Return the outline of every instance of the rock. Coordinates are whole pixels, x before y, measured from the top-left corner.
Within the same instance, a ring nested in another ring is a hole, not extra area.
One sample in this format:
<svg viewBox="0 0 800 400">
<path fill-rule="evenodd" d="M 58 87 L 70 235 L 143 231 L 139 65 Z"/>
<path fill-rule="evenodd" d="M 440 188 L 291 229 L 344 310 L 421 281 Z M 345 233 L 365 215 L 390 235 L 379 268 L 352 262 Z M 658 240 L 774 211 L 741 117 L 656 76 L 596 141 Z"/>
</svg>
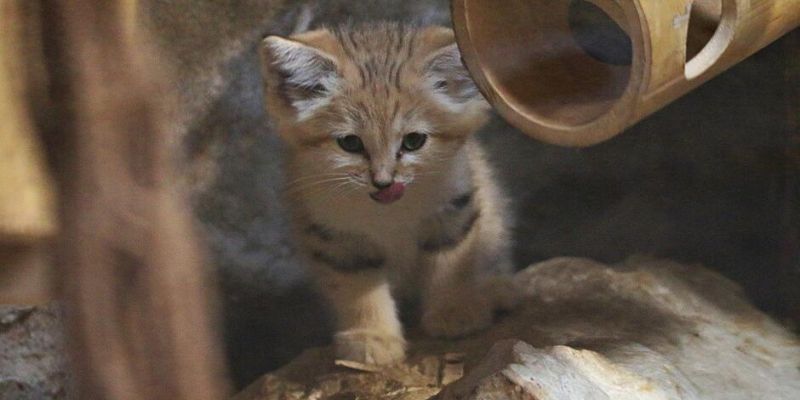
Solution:
<svg viewBox="0 0 800 400">
<path fill-rule="evenodd" d="M 34 387 L 27 383 L 14 379 L 2 379 L 0 382 L 0 399 L 7 400 L 38 399 L 42 399 L 47 398 L 41 389 Z"/>
<path fill-rule="evenodd" d="M 58 306 L 52 304 L 48 306 L 16 306 L 0 305 L 0 400 L 27 400 L 64 399 L 69 398 L 67 368 L 64 354 L 61 319 Z"/>
<path fill-rule="evenodd" d="M 416 357 L 408 362 L 375 372 L 364 371 L 359 368 L 352 368 L 336 366 L 332 350 L 328 348 L 318 348 L 308 350 L 290 364 L 281 369 L 278 373 L 265 376 L 236 396 L 233 400 L 246 400 L 333 399 L 339 400 L 350 399 L 421 400 L 430 398 L 441 390 L 440 372 L 445 360 L 438 356 Z"/>
<path fill-rule="evenodd" d="M 235 400 L 310 399 L 427 399 L 437 394 L 439 400 L 472 399 L 601 400 L 708 399 L 732 400 L 760 398 L 775 400 L 800 399 L 800 340 L 747 302 L 740 287 L 701 266 L 690 266 L 668 261 L 637 258 L 615 266 L 577 258 L 558 258 L 536 264 L 518 273 L 515 279 L 527 296 L 522 306 L 479 335 L 451 342 L 420 337 L 412 328 L 410 356 L 405 363 L 376 372 L 357 371 L 334 366 L 330 348 L 311 349 L 285 367 L 263 377 L 236 396 Z M 466 376 L 448 385 L 448 363 L 465 368 Z"/>
<path fill-rule="evenodd" d="M 635 367 L 644 371 L 644 375 L 638 375 L 630 370 L 616 365 L 597 352 L 577 349 L 567 346 L 556 346 L 546 349 L 537 349 L 524 342 L 512 339 L 499 342 L 492 348 L 484 361 L 467 377 L 445 389 L 441 399 L 480 399 L 484 400 L 513 398 L 545 400 L 568 399 L 626 400 L 673 399 L 701 399 L 690 381 L 678 372 L 667 367 L 664 359 L 657 354 L 652 354 L 645 348 L 638 349 L 644 358 Z M 665 373 L 661 380 L 650 379 L 645 373 L 651 369 Z"/>
</svg>

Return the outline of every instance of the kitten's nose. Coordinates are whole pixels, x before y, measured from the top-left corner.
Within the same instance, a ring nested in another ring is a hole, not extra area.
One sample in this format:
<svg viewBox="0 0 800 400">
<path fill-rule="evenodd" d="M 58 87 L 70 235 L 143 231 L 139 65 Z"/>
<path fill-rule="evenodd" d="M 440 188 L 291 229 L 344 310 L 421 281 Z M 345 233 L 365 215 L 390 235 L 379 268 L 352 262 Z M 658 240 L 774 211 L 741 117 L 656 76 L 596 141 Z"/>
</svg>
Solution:
<svg viewBox="0 0 800 400">
<path fill-rule="evenodd" d="M 371 181 L 373 185 L 380 190 L 388 188 L 394 181 L 395 170 L 393 165 L 387 162 L 381 162 L 377 159 L 373 164 L 371 170 Z"/>
<path fill-rule="evenodd" d="M 380 190 L 385 189 L 389 187 L 393 184 L 393 180 L 390 179 L 386 180 L 378 180 L 374 178 L 373 177 L 372 182 L 373 186 Z"/>
</svg>

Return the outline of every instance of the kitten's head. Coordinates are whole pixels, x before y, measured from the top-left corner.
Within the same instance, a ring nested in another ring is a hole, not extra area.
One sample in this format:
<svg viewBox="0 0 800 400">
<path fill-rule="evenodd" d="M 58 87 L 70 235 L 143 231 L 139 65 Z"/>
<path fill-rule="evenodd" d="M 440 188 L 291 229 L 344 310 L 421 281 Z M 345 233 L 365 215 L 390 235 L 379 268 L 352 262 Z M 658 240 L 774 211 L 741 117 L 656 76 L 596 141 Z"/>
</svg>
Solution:
<svg viewBox="0 0 800 400">
<path fill-rule="evenodd" d="M 289 146 L 304 175 L 329 176 L 332 182 L 350 183 L 360 188 L 354 192 L 371 194 L 376 201 L 390 203 L 400 198 L 405 187 L 439 170 L 462 146 L 466 138 L 486 121 L 488 108 L 462 64 L 452 30 L 438 27 L 415 29 L 395 24 L 382 24 L 357 28 L 321 29 L 286 38 L 271 35 L 263 41 L 262 50 L 267 107 L 282 137 Z"/>
</svg>

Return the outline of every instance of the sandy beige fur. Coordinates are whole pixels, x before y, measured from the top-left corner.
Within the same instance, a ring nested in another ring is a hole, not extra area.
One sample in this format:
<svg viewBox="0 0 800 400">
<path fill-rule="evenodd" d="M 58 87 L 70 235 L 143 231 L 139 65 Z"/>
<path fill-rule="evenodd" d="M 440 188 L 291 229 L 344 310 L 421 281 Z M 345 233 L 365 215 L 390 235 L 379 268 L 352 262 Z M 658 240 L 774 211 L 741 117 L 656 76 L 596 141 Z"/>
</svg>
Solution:
<svg viewBox="0 0 800 400">
<path fill-rule="evenodd" d="M 508 250 L 507 205 L 476 140 L 471 135 L 486 121 L 488 108 L 462 66 L 451 30 L 443 28 L 413 28 L 396 24 L 376 25 L 317 30 L 286 38 L 271 36 L 264 39 L 262 51 L 268 112 L 288 147 L 286 196 L 292 212 L 294 242 L 304 254 L 320 288 L 336 313 L 338 329 L 335 339 L 339 358 L 374 364 L 387 364 L 403 359 L 405 343 L 395 304 L 396 296 L 422 299 L 422 327 L 431 335 L 449 337 L 460 336 L 489 326 L 495 309 L 513 304 L 514 292 L 504 277 L 511 269 Z M 368 195 L 375 190 L 369 182 L 386 179 L 405 184 L 405 195 L 393 204 L 378 204 Z M 427 134 L 428 141 L 418 151 L 406 152 L 400 147 L 404 136 L 412 131 Z M 347 153 L 337 143 L 337 137 L 357 134 L 365 146 L 362 154 Z"/>
</svg>

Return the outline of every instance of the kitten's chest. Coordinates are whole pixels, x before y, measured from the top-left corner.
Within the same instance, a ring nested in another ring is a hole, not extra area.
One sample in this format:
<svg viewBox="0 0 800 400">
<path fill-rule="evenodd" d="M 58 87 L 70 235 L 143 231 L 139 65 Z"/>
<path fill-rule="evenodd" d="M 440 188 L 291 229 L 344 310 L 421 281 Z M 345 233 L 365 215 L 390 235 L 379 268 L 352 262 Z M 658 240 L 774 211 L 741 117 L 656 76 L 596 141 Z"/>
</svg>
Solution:
<svg viewBox="0 0 800 400">
<path fill-rule="evenodd" d="M 387 263 L 387 274 L 394 289 L 400 293 L 405 293 L 410 287 L 415 285 L 416 279 L 420 276 L 422 265 L 420 265 L 420 249 L 419 245 L 420 237 L 420 220 L 416 218 L 412 219 L 406 218 L 403 222 L 394 224 L 391 226 L 378 224 L 367 228 L 371 233 L 369 237 L 377 243 L 385 252 Z"/>
<path fill-rule="evenodd" d="M 388 259 L 394 264 L 415 258 L 417 254 L 417 245 L 420 235 L 420 225 L 424 218 L 424 214 L 415 209 L 411 210 L 379 210 L 371 213 L 361 208 L 343 220 L 333 222 L 346 229 L 362 233 L 379 246 L 384 249 Z"/>
<path fill-rule="evenodd" d="M 390 269 L 400 271 L 408 270 L 409 266 L 416 263 L 419 254 L 420 228 L 421 224 L 430 214 L 427 210 L 433 207 L 426 202 L 410 198 L 401 207 L 380 205 L 369 199 L 365 202 L 361 203 L 356 200 L 339 204 L 321 204 L 311 213 L 315 221 L 339 231 L 354 233 L 381 249 L 387 261 L 387 265 Z"/>
</svg>

